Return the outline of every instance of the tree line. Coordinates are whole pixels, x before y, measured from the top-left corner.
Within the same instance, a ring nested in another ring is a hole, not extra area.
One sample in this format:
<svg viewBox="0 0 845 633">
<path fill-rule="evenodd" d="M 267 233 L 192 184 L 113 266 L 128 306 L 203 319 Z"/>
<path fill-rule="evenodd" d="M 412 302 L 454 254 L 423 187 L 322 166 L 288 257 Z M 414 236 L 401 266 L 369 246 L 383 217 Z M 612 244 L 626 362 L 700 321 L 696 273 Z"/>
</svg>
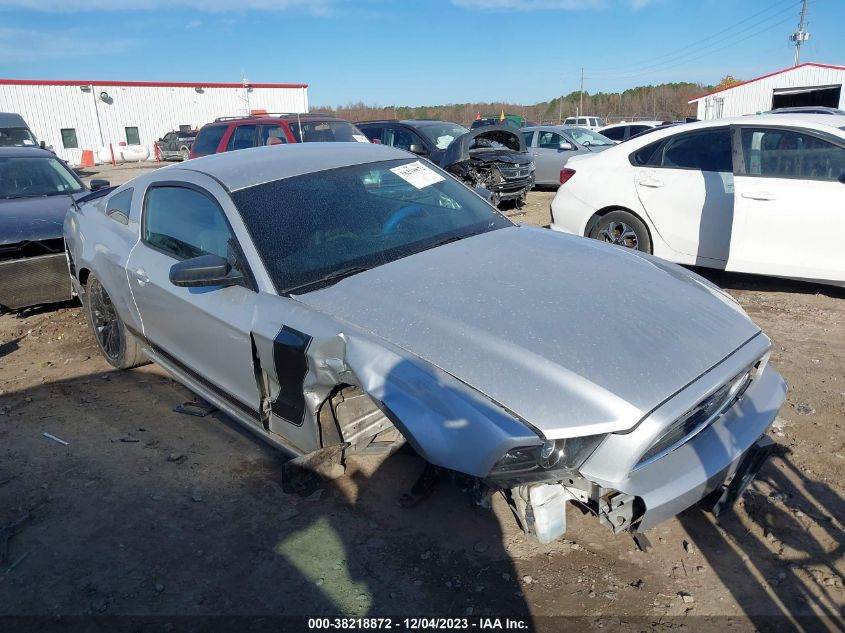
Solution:
<svg viewBox="0 0 845 633">
<path fill-rule="evenodd" d="M 468 125 L 478 116 L 498 116 L 502 112 L 520 115 L 529 121 L 540 123 L 557 123 L 570 116 L 576 116 L 583 102 L 582 114 L 603 117 L 608 123 L 623 120 L 649 119 L 662 120 L 677 120 L 696 115 L 696 107 L 687 103 L 689 99 L 709 91 L 714 87 L 688 82 L 679 82 L 635 87 L 621 92 L 611 93 L 600 92 L 592 94 L 585 91 L 583 95 L 578 91 L 548 101 L 527 105 L 510 102 L 482 102 L 411 107 L 394 105 L 387 106 L 371 105 L 360 102 L 334 107 L 330 106 L 315 108 L 311 111 L 329 113 L 354 122 L 375 119 L 440 119 Z"/>
</svg>

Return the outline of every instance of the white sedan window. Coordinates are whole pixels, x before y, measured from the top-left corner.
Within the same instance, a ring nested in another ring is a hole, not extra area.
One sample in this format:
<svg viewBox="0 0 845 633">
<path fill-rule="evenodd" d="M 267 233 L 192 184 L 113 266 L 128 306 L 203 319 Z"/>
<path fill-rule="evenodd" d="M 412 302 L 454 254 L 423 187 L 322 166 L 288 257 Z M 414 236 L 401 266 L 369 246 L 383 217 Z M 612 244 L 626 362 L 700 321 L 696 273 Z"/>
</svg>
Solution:
<svg viewBox="0 0 845 633">
<path fill-rule="evenodd" d="M 845 174 L 845 149 L 800 130 L 768 129 L 743 129 L 742 134 L 743 150 L 746 174 L 752 176 L 787 178 L 796 178 L 834 181 L 841 180 Z"/>
</svg>

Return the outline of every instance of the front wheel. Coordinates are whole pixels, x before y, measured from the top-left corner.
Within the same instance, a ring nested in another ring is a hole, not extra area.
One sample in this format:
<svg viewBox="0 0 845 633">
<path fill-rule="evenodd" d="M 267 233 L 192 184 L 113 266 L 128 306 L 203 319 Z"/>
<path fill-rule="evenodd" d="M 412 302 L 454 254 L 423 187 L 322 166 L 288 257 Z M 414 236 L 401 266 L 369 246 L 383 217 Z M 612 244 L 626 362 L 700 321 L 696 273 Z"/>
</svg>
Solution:
<svg viewBox="0 0 845 633">
<path fill-rule="evenodd" d="M 629 212 L 620 210 L 611 212 L 601 218 L 590 233 L 590 237 L 605 242 L 622 246 L 650 254 L 652 253 L 652 246 L 648 230 L 641 220 Z"/>
<path fill-rule="evenodd" d="M 120 369 L 129 369 L 150 362 L 143 353 L 137 338 L 127 330 L 125 325 L 116 310 L 109 295 L 96 277 L 92 273 L 87 280 L 84 305 L 87 319 L 100 351 L 106 360 L 114 367 Z"/>
</svg>

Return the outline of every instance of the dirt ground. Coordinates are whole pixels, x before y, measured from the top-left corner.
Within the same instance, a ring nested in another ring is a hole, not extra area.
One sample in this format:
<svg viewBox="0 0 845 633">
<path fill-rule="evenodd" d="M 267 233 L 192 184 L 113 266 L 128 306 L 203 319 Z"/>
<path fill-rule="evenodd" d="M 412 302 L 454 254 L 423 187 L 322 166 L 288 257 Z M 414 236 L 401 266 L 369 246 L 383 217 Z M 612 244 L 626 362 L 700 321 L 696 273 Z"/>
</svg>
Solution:
<svg viewBox="0 0 845 633">
<path fill-rule="evenodd" d="M 132 616 L 134 622 L 156 623 L 150 630 L 188 630 L 198 616 L 348 615 L 392 618 L 512 616 L 538 629 L 561 630 L 569 622 L 559 616 L 584 616 L 576 629 L 647 630 L 842 630 L 845 599 L 845 291 L 806 284 L 710 272 L 705 275 L 732 293 L 775 343 L 771 362 L 789 382 L 789 394 L 772 435 L 780 447 L 734 510 L 718 519 L 695 508 L 649 532 L 653 549 L 641 553 L 629 536 L 616 537 L 572 508 L 566 538 L 544 547 L 524 538 L 504 503 L 497 498 L 492 511 L 473 507 L 453 484 L 443 484 L 427 502 L 407 511 L 395 502 L 420 473 L 421 463 L 410 453 L 353 462 L 346 475 L 307 497 L 286 494 L 280 487 L 282 456 L 218 412 L 202 419 L 172 412 L 191 395 L 154 364 L 127 372 L 112 371 L 98 354 L 79 305 L 71 303 L 0 316 L 0 526 L 26 519 L 0 567 L 0 616 L 72 616 Z M 509 213 L 518 221 L 546 225 L 552 192 L 533 192 L 525 210 Z M 120 183 L 150 166 L 85 171 Z"/>
</svg>

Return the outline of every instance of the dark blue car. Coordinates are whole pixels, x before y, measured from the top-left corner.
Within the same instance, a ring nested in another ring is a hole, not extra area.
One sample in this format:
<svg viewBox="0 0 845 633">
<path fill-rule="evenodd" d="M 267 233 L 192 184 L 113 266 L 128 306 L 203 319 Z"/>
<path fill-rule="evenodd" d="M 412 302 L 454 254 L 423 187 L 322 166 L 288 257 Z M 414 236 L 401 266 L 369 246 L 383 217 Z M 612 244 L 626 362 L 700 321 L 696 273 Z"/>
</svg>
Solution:
<svg viewBox="0 0 845 633">
<path fill-rule="evenodd" d="M 0 147 L 0 309 L 16 309 L 38 304 L 56 302 L 71 299 L 71 287 L 64 247 L 63 230 L 64 217 L 73 200 L 77 200 L 89 194 L 90 190 L 66 164 L 51 152 L 32 147 Z M 92 190 L 108 186 L 107 181 L 93 181 Z"/>
</svg>

